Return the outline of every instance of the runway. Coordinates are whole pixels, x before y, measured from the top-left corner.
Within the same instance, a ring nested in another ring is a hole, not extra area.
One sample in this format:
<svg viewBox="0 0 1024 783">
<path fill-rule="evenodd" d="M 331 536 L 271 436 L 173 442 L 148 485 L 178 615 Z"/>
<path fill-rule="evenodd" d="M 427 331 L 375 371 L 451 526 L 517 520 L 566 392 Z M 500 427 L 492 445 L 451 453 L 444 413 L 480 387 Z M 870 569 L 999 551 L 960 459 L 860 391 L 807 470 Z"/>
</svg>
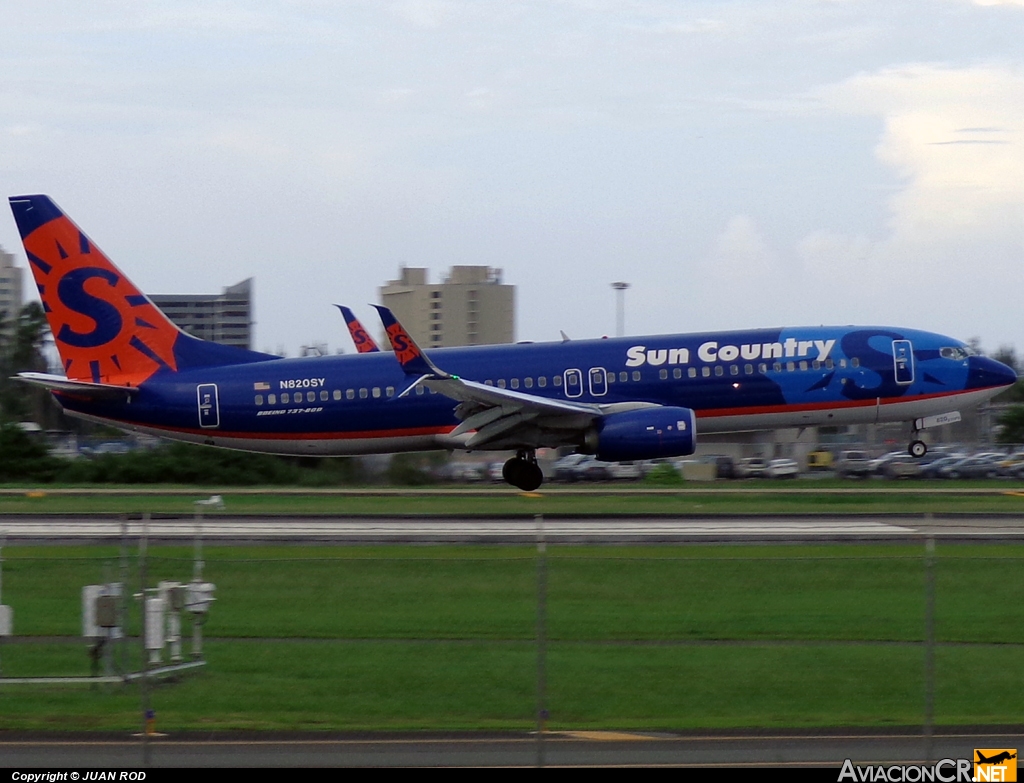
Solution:
<svg viewBox="0 0 1024 783">
<path fill-rule="evenodd" d="M 484 766 L 595 766 L 810 767 L 839 769 L 846 758 L 859 765 L 921 764 L 942 759 L 972 759 L 974 748 L 1019 748 L 1024 746 L 1024 731 L 939 732 L 930 741 L 918 732 L 844 731 L 836 732 L 728 732 L 689 734 L 591 731 L 546 733 L 540 742 L 536 734 L 490 733 L 447 735 L 414 734 L 256 736 L 249 734 L 212 736 L 168 736 L 150 740 L 146 749 L 139 738 L 108 736 L 101 738 L 7 737 L 0 741 L 0 756 L 8 767 L 66 770 L 97 768 L 155 768 L 146 781 L 163 780 L 159 767 L 259 767 L 370 766 L 381 767 Z"/>
<path fill-rule="evenodd" d="M 409 543 L 533 543 L 542 535 L 550 543 L 674 543 L 727 541 L 756 542 L 871 540 L 890 541 L 913 540 L 931 536 L 948 540 L 1024 539 L 1024 516 L 934 516 L 916 515 L 872 516 L 838 515 L 805 516 L 651 517 L 520 519 L 480 518 L 424 519 L 367 517 L 363 518 L 224 516 L 206 517 L 199 526 L 193 518 L 134 520 L 123 522 L 115 517 L 21 516 L 0 517 L 0 534 L 10 542 L 79 543 L 111 541 L 125 535 L 134 540 L 144 535 L 154 542 L 192 541 L 198 533 L 205 540 L 226 544 L 254 542 Z"/>
</svg>

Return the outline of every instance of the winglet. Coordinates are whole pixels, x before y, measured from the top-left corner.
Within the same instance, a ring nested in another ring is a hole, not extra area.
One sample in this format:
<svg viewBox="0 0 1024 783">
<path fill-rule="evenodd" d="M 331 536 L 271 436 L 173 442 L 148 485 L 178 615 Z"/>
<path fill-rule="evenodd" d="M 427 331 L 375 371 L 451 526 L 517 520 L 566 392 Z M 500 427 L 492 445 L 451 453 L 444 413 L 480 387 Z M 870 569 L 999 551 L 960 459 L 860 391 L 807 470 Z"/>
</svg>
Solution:
<svg viewBox="0 0 1024 783">
<path fill-rule="evenodd" d="M 406 374 L 418 376 L 429 375 L 438 378 L 449 378 L 454 377 L 436 367 L 422 351 L 394 315 L 389 308 L 379 305 L 373 305 L 380 315 L 384 328 L 397 359 Z"/>
<path fill-rule="evenodd" d="M 345 306 L 336 304 L 335 306 L 340 310 L 345 320 L 352 339 L 358 353 L 366 353 L 379 352 L 380 348 L 366 330 L 350 308 Z"/>
</svg>

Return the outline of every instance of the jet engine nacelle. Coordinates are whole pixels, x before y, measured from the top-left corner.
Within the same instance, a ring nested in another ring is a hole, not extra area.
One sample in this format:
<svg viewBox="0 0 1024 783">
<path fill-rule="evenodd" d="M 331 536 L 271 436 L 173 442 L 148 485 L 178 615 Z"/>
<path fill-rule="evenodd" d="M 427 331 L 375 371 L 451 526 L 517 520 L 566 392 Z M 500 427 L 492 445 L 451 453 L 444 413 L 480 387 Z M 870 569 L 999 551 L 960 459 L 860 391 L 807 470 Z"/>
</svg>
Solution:
<svg viewBox="0 0 1024 783">
<path fill-rule="evenodd" d="M 694 453 L 696 445 L 695 413 L 690 409 L 679 407 L 658 407 L 611 414 L 599 420 L 586 439 L 587 450 L 595 454 L 601 461 L 624 461 L 683 456 Z"/>
</svg>

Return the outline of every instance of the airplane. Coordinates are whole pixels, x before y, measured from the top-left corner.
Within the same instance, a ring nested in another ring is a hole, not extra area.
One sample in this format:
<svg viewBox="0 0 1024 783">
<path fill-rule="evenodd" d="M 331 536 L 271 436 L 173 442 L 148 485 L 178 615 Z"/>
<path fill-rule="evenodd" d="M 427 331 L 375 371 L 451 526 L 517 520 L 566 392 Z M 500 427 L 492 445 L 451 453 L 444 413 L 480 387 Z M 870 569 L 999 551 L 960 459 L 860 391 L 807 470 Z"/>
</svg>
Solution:
<svg viewBox="0 0 1024 783">
<path fill-rule="evenodd" d="M 963 341 L 925 331 L 890 327 L 804 327 L 436 349 L 424 353 L 387 308 L 377 307 L 394 352 L 289 359 L 200 340 L 179 330 L 46 195 L 25 195 L 9 199 L 65 374 L 20 373 L 18 379 L 50 390 L 69 415 L 166 438 L 254 452 L 322 456 L 444 449 L 515 451 L 502 471 L 507 483 L 530 492 L 544 481 L 535 456 L 538 448 L 569 447 L 611 462 L 684 456 L 695 452 L 698 434 L 793 427 L 903 421 L 911 424 L 910 452 L 919 458 L 927 451 L 918 431 L 958 418 L 960 409 L 982 403 L 1018 379 L 1012 368 L 974 353 Z"/>
<path fill-rule="evenodd" d="M 379 347 L 355 315 L 351 309 L 345 306 L 336 304 L 346 322 L 351 337 L 358 353 L 373 353 L 381 351 Z"/>
<path fill-rule="evenodd" d="M 1016 752 L 1005 751 L 995 754 L 992 758 L 987 758 L 980 752 L 982 751 L 976 749 L 975 752 L 978 758 L 975 761 L 976 764 L 990 764 L 997 765 L 1005 761 L 1007 761 L 1017 757 Z"/>
</svg>

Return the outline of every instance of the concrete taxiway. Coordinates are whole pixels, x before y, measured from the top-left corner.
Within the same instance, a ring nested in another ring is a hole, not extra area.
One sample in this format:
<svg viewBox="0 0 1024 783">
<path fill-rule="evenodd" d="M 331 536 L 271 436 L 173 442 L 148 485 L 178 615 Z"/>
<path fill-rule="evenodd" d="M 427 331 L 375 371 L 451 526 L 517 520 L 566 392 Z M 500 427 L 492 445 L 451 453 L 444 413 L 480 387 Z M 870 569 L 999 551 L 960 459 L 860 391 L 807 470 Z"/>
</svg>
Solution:
<svg viewBox="0 0 1024 783">
<path fill-rule="evenodd" d="M 393 543 L 530 543 L 538 539 L 540 521 L 535 518 L 341 518 L 306 516 L 282 517 L 217 515 L 198 522 L 191 517 L 122 521 L 118 518 L 10 515 L 0 518 L 0 533 L 11 542 L 57 542 L 82 543 L 108 541 L 125 535 L 136 539 L 144 534 L 154 541 L 180 542 L 193 539 L 199 533 L 203 539 L 220 543 L 273 542 Z M 543 519 L 543 535 L 551 543 L 678 543 L 727 541 L 756 542 L 872 540 L 889 541 L 917 540 L 931 536 L 942 539 L 1024 539 L 1024 516 L 1011 515 L 886 515 L 756 516 L 551 518 Z"/>
<path fill-rule="evenodd" d="M 846 758 L 859 765 L 919 765 L 944 759 L 972 759 L 974 748 L 1024 748 L 1024 730 L 1016 728 L 999 731 L 941 731 L 930 739 L 915 731 L 757 732 L 732 732 L 680 734 L 591 731 L 545 733 L 540 740 L 536 734 L 490 733 L 447 735 L 274 735 L 164 736 L 148 740 L 148 748 L 140 738 L 111 736 L 70 738 L 25 735 L 0 738 L 0 756 L 7 766 L 46 769 L 197 767 L 430 766 L 588 766 L 829 767 L 838 770 Z"/>
</svg>

